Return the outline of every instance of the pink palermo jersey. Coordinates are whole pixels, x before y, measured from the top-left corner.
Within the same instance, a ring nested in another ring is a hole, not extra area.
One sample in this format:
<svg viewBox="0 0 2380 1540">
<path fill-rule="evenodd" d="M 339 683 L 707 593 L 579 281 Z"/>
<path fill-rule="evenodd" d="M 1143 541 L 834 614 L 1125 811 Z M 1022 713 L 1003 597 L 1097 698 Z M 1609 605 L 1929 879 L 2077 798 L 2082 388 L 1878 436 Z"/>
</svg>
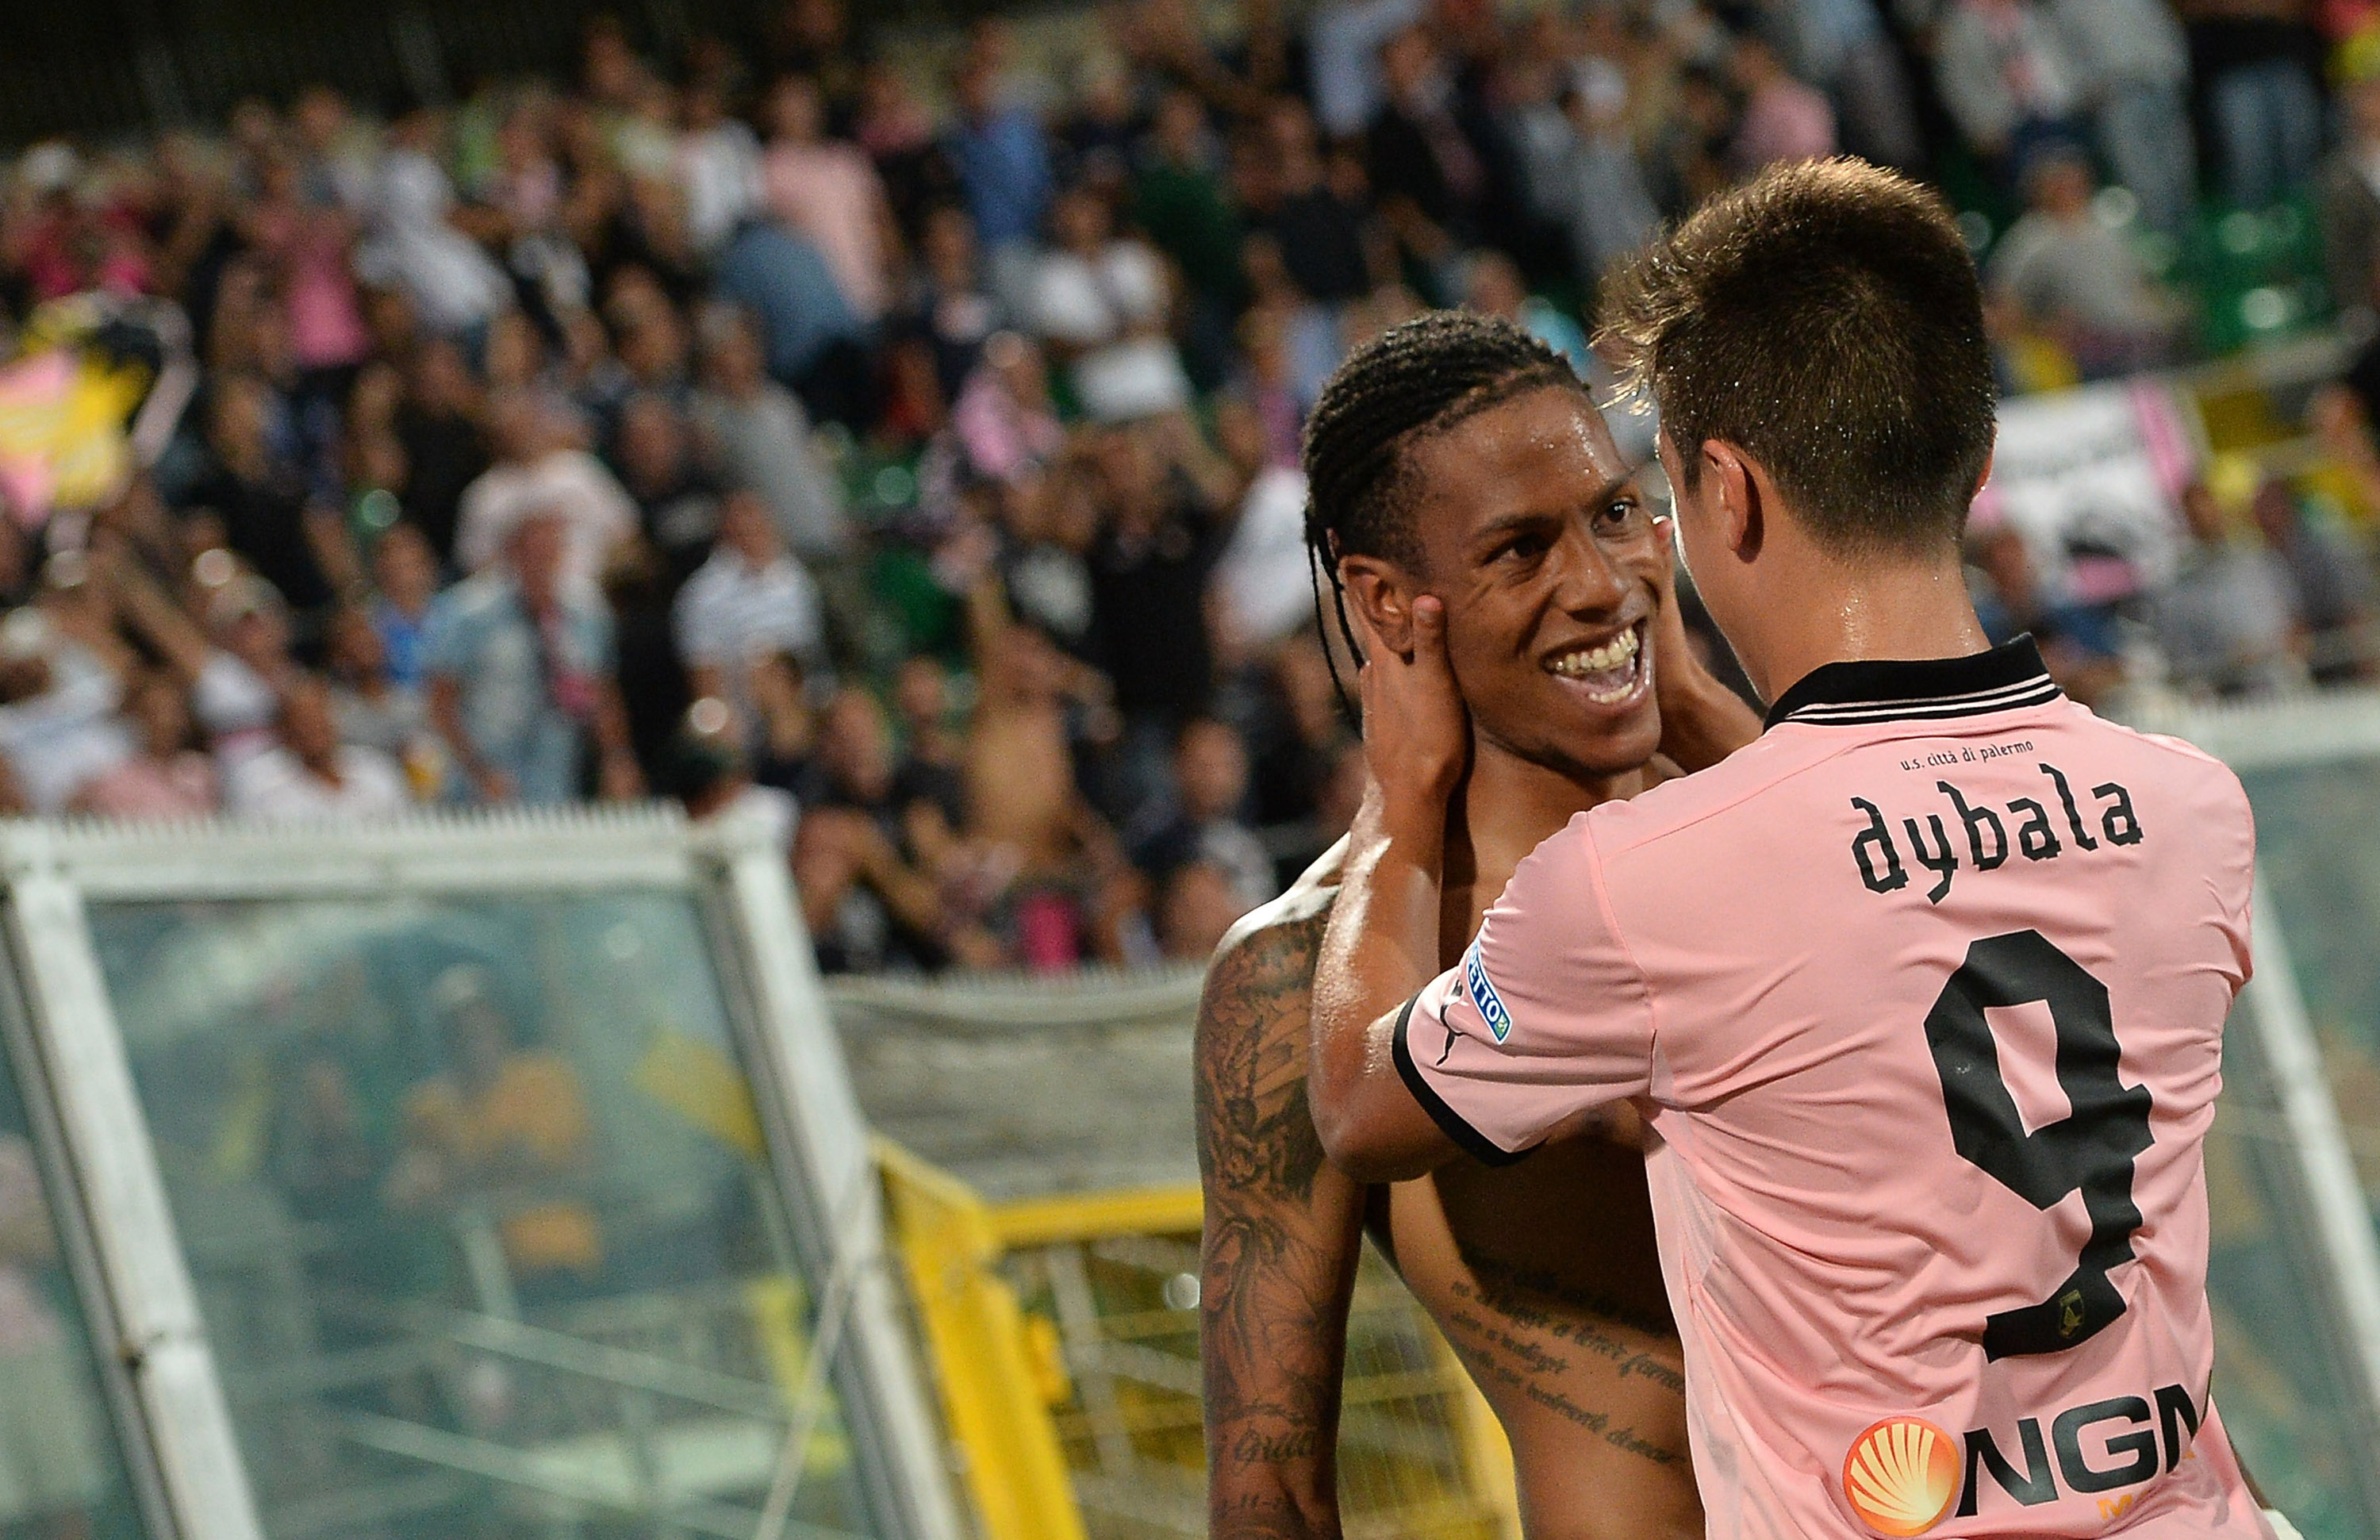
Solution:
<svg viewBox="0 0 2380 1540">
<path fill-rule="evenodd" d="M 2253 832 L 2245 794 L 2226 768 L 2187 746 L 2114 726 L 2064 697 L 2027 639 L 1964 660 L 1830 664 L 1781 697 L 1763 737 L 1714 769 L 1579 817 L 1523 863 L 1465 956 L 1404 1010 L 1395 1060 L 1418 1099 L 1475 1157 L 1508 1161 L 1589 1108 L 1633 1097 L 1650 1115 L 1650 1177 L 1668 1287 L 1684 1340 L 1693 1455 L 1713 1540 L 1872 1536 L 2268 1536 L 2212 1406 L 2204 1140 L 2216 1110 L 2225 1017 L 2247 974 Z"/>
</svg>

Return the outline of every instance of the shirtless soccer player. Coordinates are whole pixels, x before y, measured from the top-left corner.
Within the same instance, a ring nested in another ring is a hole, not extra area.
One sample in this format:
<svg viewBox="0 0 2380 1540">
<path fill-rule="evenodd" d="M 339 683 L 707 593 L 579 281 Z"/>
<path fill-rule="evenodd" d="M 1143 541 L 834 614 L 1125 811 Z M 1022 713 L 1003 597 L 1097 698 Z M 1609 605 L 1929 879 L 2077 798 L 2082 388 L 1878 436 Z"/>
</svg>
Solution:
<svg viewBox="0 0 2380 1540">
<path fill-rule="evenodd" d="M 1373 794 L 1357 820 L 1315 973 L 1309 1100 L 1330 1159 L 1366 1180 L 1406 1179 L 1461 1157 L 1521 1152 L 1620 1102 L 1644 1109 L 1656 1231 L 1682 1341 L 1693 1462 L 1712 1540 L 1850 1540 L 1871 1535 L 2268 1540 L 2213 1402 L 2204 1138 L 2215 1113 L 2225 1019 L 2246 973 L 2253 829 L 2238 780 L 2189 746 L 2107 723 L 2061 695 L 2029 638 L 1989 649 L 1962 585 L 1960 534 L 1994 442 L 1992 374 L 1974 271 L 1956 226 L 1935 196 L 1874 167 L 1840 161 L 1775 169 L 1703 206 L 1617 285 L 1616 333 L 1652 385 L 1682 550 L 1703 598 L 1770 709 L 1761 738 L 1711 768 L 1582 814 L 1521 862 L 1457 964 L 1444 966 L 1445 834 L 1470 735 L 1451 664 L 1455 605 L 1419 600 L 1405 632 L 1375 626 L 1361 683 Z"/>
<path fill-rule="evenodd" d="M 1455 1347 L 1511 1435 L 1528 1532 L 1536 1540 L 1670 1540 L 1702 1534 L 1686 1444 L 1680 1350 L 1658 1274 L 1642 1153 L 1632 1146 L 1583 1137 L 1508 1171 L 1459 1160 L 1412 1184 L 1368 1188 L 1325 1166 L 1304 1095 L 1310 979 L 1337 879 L 1335 853 L 1227 938 L 1210 971 L 1199 1020 L 1197 1094 L 1206 1215 L 1202 1295 L 1212 1533 L 1218 1539 L 1338 1535 L 1333 1456 L 1348 1298 L 1366 1225 Z M 1756 719 L 1689 658 L 1670 595 L 1671 549 L 1581 385 L 1559 358 L 1507 322 L 1442 312 L 1397 327 L 1348 360 L 1322 394 L 1306 436 L 1313 533 L 1345 580 L 1346 600 L 1380 634 L 1400 636 L 1423 593 L 1444 603 L 1447 652 L 1476 732 L 1442 850 L 1449 876 L 1428 971 L 1456 958 L 1520 859 L 1584 808 L 1641 789 L 1657 747 L 1687 767 L 1707 764 L 1756 734 Z"/>
</svg>

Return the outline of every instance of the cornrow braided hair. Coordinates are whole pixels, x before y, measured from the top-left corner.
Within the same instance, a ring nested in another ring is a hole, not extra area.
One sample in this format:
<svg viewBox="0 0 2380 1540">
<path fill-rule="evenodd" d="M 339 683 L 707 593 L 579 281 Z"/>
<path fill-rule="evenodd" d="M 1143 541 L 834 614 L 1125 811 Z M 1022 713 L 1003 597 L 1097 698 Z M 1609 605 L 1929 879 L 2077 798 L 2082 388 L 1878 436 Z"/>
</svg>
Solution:
<svg viewBox="0 0 2380 1540">
<path fill-rule="evenodd" d="M 1353 554 L 1376 555 L 1412 568 L 1419 564 L 1419 542 L 1410 518 L 1411 490 L 1403 484 L 1404 449 L 1425 435 L 1446 431 L 1482 411 L 1541 388 L 1586 389 L 1560 354 L 1507 320 L 1469 311 L 1443 309 L 1397 324 L 1353 352 L 1328 379 L 1305 429 L 1301 459 L 1310 486 L 1304 529 L 1314 576 L 1316 623 L 1329 651 L 1321 588 L 1327 580 L 1341 636 L 1354 657 L 1363 656 L 1348 619 L 1339 558 Z M 1332 675 L 1343 709 L 1354 714 L 1333 661 Z"/>
</svg>

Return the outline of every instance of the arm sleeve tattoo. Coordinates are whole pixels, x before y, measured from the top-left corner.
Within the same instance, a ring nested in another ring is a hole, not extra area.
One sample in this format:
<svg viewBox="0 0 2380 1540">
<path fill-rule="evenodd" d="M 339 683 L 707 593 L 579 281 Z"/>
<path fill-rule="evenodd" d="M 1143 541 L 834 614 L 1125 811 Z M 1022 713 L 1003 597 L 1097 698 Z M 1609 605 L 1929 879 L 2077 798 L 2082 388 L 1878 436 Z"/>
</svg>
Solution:
<svg viewBox="0 0 2380 1540">
<path fill-rule="evenodd" d="M 1218 957 L 1206 986 L 1197 1025 L 1196 1098 L 1205 1214 L 1202 1252 L 1201 1330 L 1212 1534 L 1216 1540 L 1335 1540 L 1340 1533 L 1335 1493 L 1335 1451 L 1348 1306 L 1361 1243 L 1364 1189 L 1328 1165 L 1307 1106 L 1305 1061 L 1312 966 L 1324 922 L 1319 913 L 1280 920 L 1239 938 Z"/>
</svg>

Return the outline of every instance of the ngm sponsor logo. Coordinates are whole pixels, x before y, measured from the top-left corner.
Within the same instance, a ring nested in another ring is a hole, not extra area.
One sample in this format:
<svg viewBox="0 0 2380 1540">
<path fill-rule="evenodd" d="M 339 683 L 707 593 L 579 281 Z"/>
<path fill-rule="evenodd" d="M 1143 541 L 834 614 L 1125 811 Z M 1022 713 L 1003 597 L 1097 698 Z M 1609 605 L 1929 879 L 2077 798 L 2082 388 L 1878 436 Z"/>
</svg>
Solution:
<svg viewBox="0 0 2380 1540">
<path fill-rule="evenodd" d="M 2041 1506 L 2072 1495 L 2097 1495 L 2103 1518 L 2114 1519 L 2133 1508 L 2138 1487 L 2191 1458 L 2201 1410 L 2182 1386 L 2165 1386 L 2149 1398 L 2119 1397 L 2069 1407 L 2047 1421 L 2027 1417 L 2014 1424 L 2013 1437 L 1976 1428 L 1959 1439 L 1925 1419 L 1902 1415 L 1877 1422 L 1853 1440 L 1844 1458 L 1842 1491 L 1854 1512 L 1876 1533 L 1896 1537 L 1920 1536 L 1950 1516 L 1973 1517 L 1984 1505 Z"/>
<path fill-rule="evenodd" d="M 1475 940 L 1465 954 L 1464 977 L 1470 999 L 1488 1026 L 1496 1040 L 1500 1043 L 1508 1037 L 1512 1021 L 1485 970 Z"/>
</svg>

